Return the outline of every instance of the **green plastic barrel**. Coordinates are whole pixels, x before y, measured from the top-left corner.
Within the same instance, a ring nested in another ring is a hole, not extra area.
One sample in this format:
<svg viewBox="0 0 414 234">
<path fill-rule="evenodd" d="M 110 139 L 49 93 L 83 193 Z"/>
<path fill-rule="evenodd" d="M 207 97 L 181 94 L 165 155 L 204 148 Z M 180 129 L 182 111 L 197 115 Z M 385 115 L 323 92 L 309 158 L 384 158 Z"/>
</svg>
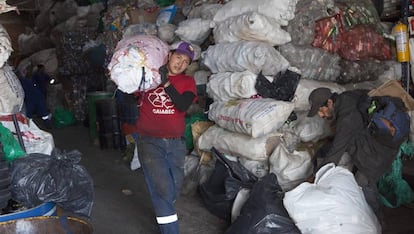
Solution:
<svg viewBox="0 0 414 234">
<path fill-rule="evenodd" d="M 96 120 L 96 107 L 95 102 L 98 100 L 102 99 L 111 98 L 113 95 L 113 93 L 101 91 L 97 91 L 95 92 L 91 92 L 87 94 L 88 103 L 89 119 L 89 134 L 93 142 L 97 137 Z"/>
</svg>

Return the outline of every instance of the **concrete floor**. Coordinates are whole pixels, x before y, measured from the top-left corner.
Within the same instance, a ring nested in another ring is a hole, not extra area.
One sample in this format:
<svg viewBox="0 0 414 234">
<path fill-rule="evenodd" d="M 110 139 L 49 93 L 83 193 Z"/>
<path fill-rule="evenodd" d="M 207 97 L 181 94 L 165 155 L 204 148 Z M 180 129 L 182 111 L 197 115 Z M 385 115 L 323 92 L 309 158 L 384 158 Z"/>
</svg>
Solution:
<svg viewBox="0 0 414 234">
<path fill-rule="evenodd" d="M 78 149 L 83 155 L 81 164 L 85 166 L 94 180 L 95 199 L 90 223 L 94 226 L 94 233 L 101 234 L 146 234 L 159 233 L 155 222 L 150 200 L 144 184 L 142 170 L 131 171 L 128 164 L 123 161 L 120 150 L 101 150 L 98 146 L 93 144 L 89 138 L 88 129 L 81 125 L 50 130 L 54 137 L 56 147 L 68 151 Z M 181 234 L 223 234 L 228 224 L 207 212 L 198 195 L 194 196 L 181 196 L 177 203 Z M 414 216 L 414 208 L 401 207 L 396 209 L 384 209 L 385 217 L 385 225 L 383 229 L 383 234 L 414 234 L 414 226 L 412 220 Z M 405 167 L 406 177 L 414 188 L 414 161 L 406 161 Z"/>
</svg>

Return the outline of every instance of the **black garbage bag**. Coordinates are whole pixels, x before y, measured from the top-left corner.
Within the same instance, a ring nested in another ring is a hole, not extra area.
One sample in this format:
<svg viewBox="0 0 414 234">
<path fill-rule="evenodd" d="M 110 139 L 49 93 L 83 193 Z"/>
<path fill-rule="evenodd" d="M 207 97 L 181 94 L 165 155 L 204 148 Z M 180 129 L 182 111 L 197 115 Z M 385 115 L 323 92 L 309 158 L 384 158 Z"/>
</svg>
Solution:
<svg viewBox="0 0 414 234">
<path fill-rule="evenodd" d="M 253 185 L 249 198 L 244 205 L 239 216 L 237 218 L 227 230 L 225 234 L 269 234 L 273 233 L 282 234 L 300 234 L 300 231 L 291 219 L 283 204 L 283 192 L 277 181 L 276 174 L 270 173 L 262 178 L 262 179 Z"/>
<path fill-rule="evenodd" d="M 39 205 L 45 202 L 54 202 L 66 211 L 71 212 L 78 216 L 90 217 L 94 196 L 93 180 L 84 167 L 78 164 L 81 159 L 81 153 L 76 150 L 68 152 L 61 151 L 55 148 L 51 155 L 34 153 L 17 159 L 12 162 L 10 169 L 11 175 L 12 197 L 15 201 L 19 202 L 29 208 Z"/>
<path fill-rule="evenodd" d="M 271 82 L 260 72 L 258 75 L 255 86 L 258 94 L 265 98 L 272 98 L 277 100 L 288 101 L 292 100 L 296 91 L 301 75 L 292 71 L 288 70 L 284 72 L 280 72 L 273 77 L 273 81 Z"/>
<path fill-rule="evenodd" d="M 203 201 L 205 203 L 206 207 L 212 214 L 229 222 L 231 221 L 231 211 L 234 200 L 238 192 L 243 188 L 252 188 L 253 184 L 257 181 L 257 177 L 249 171 L 242 165 L 240 163 L 231 161 L 214 148 L 213 147 L 212 152 L 217 159 L 214 171 L 207 181 L 199 186 L 200 193 Z"/>
</svg>

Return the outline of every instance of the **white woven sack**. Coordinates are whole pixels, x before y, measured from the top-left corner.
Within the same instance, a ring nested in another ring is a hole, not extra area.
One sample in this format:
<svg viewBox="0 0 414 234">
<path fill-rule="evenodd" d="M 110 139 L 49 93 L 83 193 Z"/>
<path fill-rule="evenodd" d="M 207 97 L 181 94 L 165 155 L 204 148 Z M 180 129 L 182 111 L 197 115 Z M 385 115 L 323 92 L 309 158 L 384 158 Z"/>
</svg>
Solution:
<svg viewBox="0 0 414 234">
<path fill-rule="evenodd" d="M 266 42 L 272 45 L 272 46 L 285 44 L 291 41 L 291 37 L 289 33 L 284 30 L 272 19 L 260 14 L 256 12 L 249 12 L 244 14 L 229 18 L 224 21 L 217 24 L 213 31 L 214 37 L 216 43 L 231 42 L 243 40 L 246 41 L 255 41 Z"/>
<path fill-rule="evenodd" d="M 193 7 L 195 8 L 191 9 L 187 17 L 189 19 L 195 18 L 199 18 L 209 20 L 213 20 L 214 17 L 217 12 L 217 11 L 224 5 L 215 3 L 213 4 L 209 3 L 206 3 L 199 6 Z"/>
<path fill-rule="evenodd" d="M 24 92 L 19 80 L 9 65 L 5 64 L 0 70 L 0 115 L 5 115 L 14 114 L 21 111 L 24 101 Z"/>
<path fill-rule="evenodd" d="M 205 151 L 210 151 L 212 147 L 214 147 L 221 152 L 230 155 L 238 157 L 247 159 L 260 161 L 268 159 L 270 155 L 273 151 L 280 141 L 279 136 L 281 134 L 273 133 L 257 138 L 253 138 L 244 134 L 237 133 L 228 131 L 216 125 L 209 128 L 202 134 L 198 140 L 199 148 Z"/>
<path fill-rule="evenodd" d="M 356 182 L 352 173 L 348 170 L 342 167 L 330 163 L 320 168 L 316 175 L 314 184 L 306 182 L 302 183 L 294 189 L 286 193 L 283 201 L 284 205 L 290 216 L 303 234 L 330 234 L 334 233 L 363 234 L 377 234 L 381 233 L 381 228 L 375 215 L 367 203 L 361 189 Z"/>
<path fill-rule="evenodd" d="M 252 99 L 234 100 L 226 102 L 215 102 L 210 105 L 210 109 L 208 115 L 209 119 L 215 122 L 217 125 L 230 131 L 236 132 L 248 135 L 254 138 L 266 135 L 276 131 L 284 124 L 293 110 L 294 106 L 293 103 L 283 101 L 279 101 L 268 98 L 261 99 Z"/>
<path fill-rule="evenodd" d="M 278 182 L 281 187 L 284 191 L 288 191 L 292 189 L 304 181 L 310 176 L 313 170 L 313 165 L 311 161 L 311 155 L 306 151 L 297 151 L 289 152 L 285 146 L 284 143 L 280 143 L 273 152 L 269 159 L 270 169 L 270 173 L 274 173 L 277 177 Z"/>
<path fill-rule="evenodd" d="M 315 89 L 320 87 L 324 87 L 328 88 L 333 92 L 341 93 L 346 90 L 345 89 L 344 87 L 338 84 L 331 82 L 326 82 L 311 80 L 305 79 L 301 79 L 297 87 L 295 94 L 294 102 L 295 104 L 295 111 L 306 111 L 310 109 L 309 98 L 310 93 Z"/>
<path fill-rule="evenodd" d="M 224 43 L 220 43 L 213 46 L 209 46 L 207 50 L 202 53 L 203 62 L 213 73 L 224 72 L 240 72 L 248 70 L 258 75 L 261 70 L 264 75 L 275 75 L 281 71 L 285 71 L 289 66 L 289 62 L 275 49 L 269 43 L 240 41 L 238 42 Z"/>
<path fill-rule="evenodd" d="M 158 37 L 163 41 L 167 43 L 171 43 L 174 41 L 175 37 L 175 33 L 174 33 L 177 28 L 177 26 L 173 24 L 163 24 L 158 27 Z"/>
<path fill-rule="evenodd" d="M 240 99 L 249 98 L 257 94 L 255 86 L 257 75 L 249 71 L 242 72 L 224 72 L 213 74 L 211 75 L 207 85 L 206 91 L 210 97 L 217 101 L 227 101 L 236 99 Z"/>
<path fill-rule="evenodd" d="M 161 80 L 158 70 L 160 66 L 164 65 L 167 61 L 169 49 L 168 45 L 157 37 L 149 35 L 136 35 L 119 41 L 109 64 L 108 67 L 111 79 L 115 82 L 120 90 L 127 93 L 132 93 L 138 91 L 146 91 L 155 88 L 160 84 Z M 145 78 L 143 81 L 143 68 L 145 69 Z"/>
<path fill-rule="evenodd" d="M 176 29 L 175 34 L 181 38 L 182 40 L 190 42 L 199 45 L 203 43 L 207 38 L 210 35 L 211 31 L 210 25 L 212 21 L 210 20 L 206 20 L 199 18 L 196 18 L 192 19 L 188 19 L 183 21 L 179 23 L 177 30 Z"/>
<path fill-rule="evenodd" d="M 5 28 L 0 24 L 0 67 L 4 67 L 3 66 L 6 62 L 11 54 L 13 50 L 10 38 Z M 1 13 L 1 9 L 0 11 Z"/>
<path fill-rule="evenodd" d="M 298 0 L 262 0 L 258 1 L 246 0 L 232 0 L 224 5 L 222 8 L 220 8 L 214 17 L 214 21 L 219 22 L 226 20 L 228 18 L 249 12 L 257 12 L 261 14 L 275 19 L 277 23 L 283 26 L 288 25 L 288 21 L 293 19 L 296 8 L 296 4 Z"/>
</svg>

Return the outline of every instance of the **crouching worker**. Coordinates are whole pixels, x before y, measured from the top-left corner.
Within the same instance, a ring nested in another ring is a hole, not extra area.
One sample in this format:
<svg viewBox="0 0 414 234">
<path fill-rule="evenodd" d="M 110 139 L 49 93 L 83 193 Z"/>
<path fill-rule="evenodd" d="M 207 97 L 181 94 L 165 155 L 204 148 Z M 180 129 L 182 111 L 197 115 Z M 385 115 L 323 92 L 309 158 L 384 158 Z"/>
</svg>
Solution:
<svg viewBox="0 0 414 234">
<path fill-rule="evenodd" d="M 178 218 L 174 204 L 179 194 L 182 186 L 184 175 L 184 162 L 186 151 L 186 146 L 184 137 L 185 125 L 185 113 L 192 103 L 196 101 L 196 85 L 193 77 L 183 74 L 194 58 L 194 52 L 192 46 L 186 42 L 180 42 L 176 48 L 168 53 L 168 63 L 160 68 L 159 71 L 163 82 L 156 88 L 138 95 L 139 111 L 139 117 L 136 124 L 138 152 L 146 183 L 155 210 L 156 220 L 160 227 L 161 233 L 179 234 Z"/>
<path fill-rule="evenodd" d="M 346 91 L 340 94 L 332 93 L 330 89 L 326 88 L 317 88 L 310 93 L 309 100 L 311 108 L 307 116 L 311 117 L 317 115 L 322 118 L 332 120 L 335 125 L 335 133 L 333 141 L 323 146 L 317 154 L 317 156 L 322 157 L 321 164 L 318 168 L 330 162 L 345 166 L 354 172 L 357 183 L 362 187 L 366 200 L 381 221 L 381 205 L 377 185 L 379 178 L 390 168 L 392 163 L 396 157 L 401 143 L 407 139 L 409 131 L 409 118 L 408 114 L 404 112 L 405 108 L 403 103 L 399 98 L 385 97 L 369 97 L 366 90 L 358 90 Z"/>
</svg>

